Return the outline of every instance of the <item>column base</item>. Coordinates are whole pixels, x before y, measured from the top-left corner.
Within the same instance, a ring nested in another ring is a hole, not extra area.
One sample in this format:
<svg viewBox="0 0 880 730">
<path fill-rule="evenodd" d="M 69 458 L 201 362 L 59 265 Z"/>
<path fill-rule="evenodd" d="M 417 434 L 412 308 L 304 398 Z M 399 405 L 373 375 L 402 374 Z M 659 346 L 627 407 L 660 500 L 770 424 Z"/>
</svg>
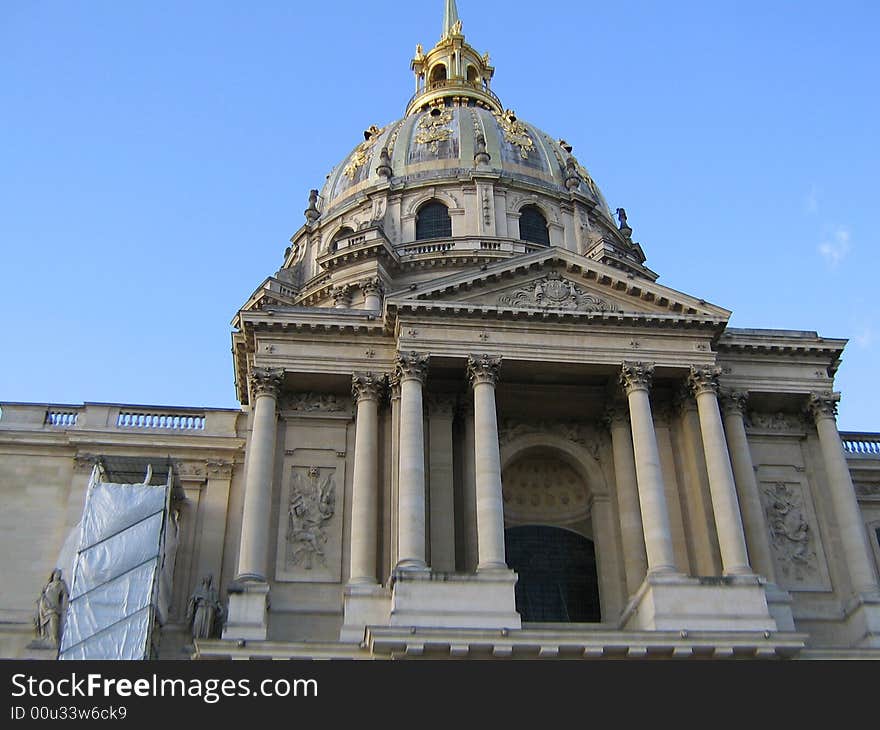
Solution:
<svg viewBox="0 0 880 730">
<path fill-rule="evenodd" d="M 348 643 L 361 643 L 365 637 L 365 630 L 367 626 L 388 626 L 390 621 L 391 605 L 391 590 L 377 584 L 349 584 L 344 590 L 344 618 L 340 633 L 340 641 Z"/>
<path fill-rule="evenodd" d="M 870 594 L 863 594 L 854 598 L 846 608 L 845 613 L 846 634 L 848 638 L 847 642 L 851 647 L 866 648 L 880 648 L 880 595 Z"/>
<path fill-rule="evenodd" d="M 702 631 L 777 631 L 778 627 L 769 610 L 763 582 L 756 576 L 692 577 L 674 573 L 648 574 L 640 588 L 630 601 L 621 617 L 620 628 L 627 630 L 668 631 L 692 630 Z"/>
<path fill-rule="evenodd" d="M 262 582 L 236 582 L 230 586 L 227 618 L 222 635 L 222 639 L 257 640 L 266 640 L 268 627 L 269 587 L 268 583 Z"/>
<path fill-rule="evenodd" d="M 391 598 L 390 626 L 458 628 L 521 629 L 520 615 L 516 612 L 514 588 L 517 580 L 517 574 L 507 568 L 473 574 L 402 571 L 396 572 Z"/>
</svg>

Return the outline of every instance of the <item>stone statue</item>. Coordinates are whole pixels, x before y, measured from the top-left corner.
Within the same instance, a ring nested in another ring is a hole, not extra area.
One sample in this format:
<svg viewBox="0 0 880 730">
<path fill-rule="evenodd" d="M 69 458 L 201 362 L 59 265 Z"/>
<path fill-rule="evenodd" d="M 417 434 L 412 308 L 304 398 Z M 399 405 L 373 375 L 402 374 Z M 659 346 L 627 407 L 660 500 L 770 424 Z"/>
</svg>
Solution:
<svg viewBox="0 0 880 730">
<path fill-rule="evenodd" d="M 320 212 L 317 207 L 318 198 L 319 194 L 317 189 L 312 189 L 309 193 L 309 202 L 308 207 L 304 213 L 306 218 L 309 223 L 312 223 L 320 217 Z"/>
<path fill-rule="evenodd" d="M 422 44 L 418 43 L 416 47 L 416 51 L 415 56 L 416 59 L 421 59 L 424 57 L 423 48 Z"/>
<path fill-rule="evenodd" d="M 68 588 L 62 577 L 62 571 L 55 567 L 38 600 L 34 621 L 36 637 L 42 645 L 57 648 L 60 644 L 62 629 L 62 618 L 68 602 Z"/>
<path fill-rule="evenodd" d="M 624 208 L 617 208 L 616 213 L 618 217 L 620 230 L 628 227 L 627 220 L 627 216 Z"/>
<path fill-rule="evenodd" d="M 221 624 L 222 608 L 217 590 L 213 587 L 213 575 L 207 575 L 202 578 L 201 585 L 196 589 L 189 600 L 186 617 L 187 623 L 191 628 L 192 639 L 214 637 Z"/>
<path fill-rule="evenodd" d="M 488 52 L 485 52 L 482 57 L 482 61 L 485 66 L 489 66 L 490 64 L 490 56 Z"/>
<path fill-rule="evenodd" d="M 460 35 L 462 31 L 462 22 L 459 18 L 453 25 L 451 31 L 452 35 Z"/>
</svg>

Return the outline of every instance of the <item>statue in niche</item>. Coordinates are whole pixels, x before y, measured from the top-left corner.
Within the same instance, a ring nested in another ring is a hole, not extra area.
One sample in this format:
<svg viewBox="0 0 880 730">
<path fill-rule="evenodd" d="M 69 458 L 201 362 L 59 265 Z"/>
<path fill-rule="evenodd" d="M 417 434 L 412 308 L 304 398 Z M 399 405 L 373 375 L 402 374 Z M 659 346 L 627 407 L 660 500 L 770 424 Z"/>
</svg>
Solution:
<svg viewBox="0 0 880 730">
<path fill-rule="evenodd" d="M 34 618 L 34 627 L 38 645 L 48 648 L 57 648 L 60 644 L 62 629 L 62 618 L 67 606 L 69 594 L 67 585 L 63 579 L 61 569 L 55 568 L 52 572 L 48 581 L 44 587 L 38 600 Z"/>
<path fill-rule="evenodd" d="M 186 616 L 187 625 L 191 628 L 192 639 L 214 638 L 222 624 L 222 607 L 217 590 L 213 587 L 213 576 L 209 574 L 203 577 L 200 586 L 196 588 L 189 600 Z"/>
<path fill-rule="evenodd" d="M 317 562 L 326 565 L 323 547 L 327 543 L 326 526 L 335 513 L 335 484 L 332 472 L 321 479 L 319 467 L 310 467 L 306 475 L 294 473 L 288 510 L 287 551 L 287 565 L 301 567 L 306 570 L 312 570 Z"/>
</svg>

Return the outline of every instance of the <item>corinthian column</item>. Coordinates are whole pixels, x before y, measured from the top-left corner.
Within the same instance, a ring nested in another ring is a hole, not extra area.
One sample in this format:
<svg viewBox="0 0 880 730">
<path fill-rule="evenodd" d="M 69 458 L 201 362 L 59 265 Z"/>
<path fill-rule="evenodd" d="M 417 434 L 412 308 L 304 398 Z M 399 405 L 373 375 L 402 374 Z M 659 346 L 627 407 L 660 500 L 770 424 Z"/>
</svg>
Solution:
<svg viewBox="0 0 880 730">
<path fill-rule="evenodd" d="M 355 373 L 352 380 L 352 393 L 357 405 L 352 500 L 350 563 L 349 583 L 376 584 L 378 497 L 378 410 L 379 402 L 385 383 L 384 377 L 368 373 Z"/>
<path fill-rule="evenodd" d="M 501 357 L 480 356 L 468 356 L 468 376 L 473 388 L 474 404 L 475 444 L 476 508 L 478 552 L 478 571 L 506 568 L 504 537 L 503 499 L 502 492 L 500 453 L 498 434 L 495 395 L 495 387 L 500 369 Z"/>
<path fill-rule="evenodd" d="M 283 370 L 255 368 L 250 375 L 250 385 L 255 403 L 251 437 L 248 449 L 244 501 L 237 579 L 243 581 L 266 581 L 269 525 L 274 464 L 276 432 L 276 400 L 282 385 Z"/>
<path fill-rule="evenodd" d="M 623 548 L 624 552 L 623 557 L 628 595 L 633 595 L 641 585 L 647 571 L 647 563 L 643 525 L 640 510 L 636 471 L 630 422 L 625 401 L 611 404 L 606 411 L 605 420 L 611 433 L 617 499 Z"/>
<path fill-rule="evenodd" d="M 371 278 L 359 284 L 364 296 L 364 302 L 363 309 L 375 311 L 380 309 L 383 291 L 383 287 L 380 279 L 376 278 Z"/>
<path fill-rule="evenodd" d="M 398 517 L 398 569 L 426 569 L 425 552 L 426 543 L 425 514 L 426 509 L 425 490 L 425 462 L 423 397 L 422 390 L 427 374 L 429 357 L 415 352 L 397 354 L 397 371 L 401 389 L 400 422 Z"/>
<path fill-rule="evenodd" d="M 724 575 L 741 574 L 746 575 L 751 573 L 734 479 L 726 444 L 717 395 L 719 390 L 718 379 L 721 373 L 720 368 L 714 367 L 699 368 L 692 366 L 688 382 L 696 398 L 709 479 L 709 484 Z"/>
<path fill-rule="evenodd" d="M 836 423 L 837 404 L 840 398 L 839 392 L 810 393 L 808 407 L 815 421 L 840 538 L 843 548 L 854 591 L 860 594 L 877 594 L 878 584 L 871 562 L 871 556 L 861 512 L 859 508 Z"/>
<path fill-rule="evenodd" d="M 776 582 L 775 569 L 769 539 L 769 533 L 756 479 L 743 419 L 748 393 L 739 391 L 723 391 L 721 397 L 723 419 L 742 517 L 752 567 L 772 583 Z"/>
<path fill-rule="evenodd" d="M 626 392 L 629 405 L 640 507 L 641 511 L 649 573 L 675 572 L 675 563 L 662 472 L 650 404 L 649 393 L 653 376 L 654 364 L 638 362 L 624 362 L 619 382 Z"/>
</svg>

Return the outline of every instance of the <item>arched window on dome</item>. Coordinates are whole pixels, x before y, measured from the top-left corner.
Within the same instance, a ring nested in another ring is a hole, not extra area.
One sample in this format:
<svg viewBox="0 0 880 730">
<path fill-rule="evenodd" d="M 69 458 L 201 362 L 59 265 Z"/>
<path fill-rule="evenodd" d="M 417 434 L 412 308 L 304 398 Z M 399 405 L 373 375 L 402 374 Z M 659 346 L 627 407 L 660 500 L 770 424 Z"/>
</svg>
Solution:
<svg viewBox="0 0 880 730">
<path fill-rule="evenodd" d="M 534 205 L 527 205 L 520 210 L 519 228 L 520 232 L 519 239 L 546 246 L 550 246 L 549 232 L 546 219 L 540 209 Z"/>
<path fill-rule="evenodd" d="M 478 85 L 478 81 L 479 82 L 477 69 L 471 65 L 467 65 L 466 77 L 469 84 Z"/>
<path fill-rule="evenodd" d="M 341 240 L 346 238 L 354 233 L 353 229 L 347 226 L 341 228 L 333 237 L 329 249 L 332 253 L 337 251 Z"/>
<path fill-rule="evenodd" d="M 431 84 L 445 81 L 447 78 L 447 70 L 444 63 L 440 62 L 435 65 L 430 71 L 429 80 Z"/>
<path fill-rule="evenodd" d="M 446 237 L 450 237 L 452 233 L 451 220 L 446 205 L 436 200 L 432 200 L 423 205 L 418 211 L 416 219 L 416 240 Z"/>
</svg>

